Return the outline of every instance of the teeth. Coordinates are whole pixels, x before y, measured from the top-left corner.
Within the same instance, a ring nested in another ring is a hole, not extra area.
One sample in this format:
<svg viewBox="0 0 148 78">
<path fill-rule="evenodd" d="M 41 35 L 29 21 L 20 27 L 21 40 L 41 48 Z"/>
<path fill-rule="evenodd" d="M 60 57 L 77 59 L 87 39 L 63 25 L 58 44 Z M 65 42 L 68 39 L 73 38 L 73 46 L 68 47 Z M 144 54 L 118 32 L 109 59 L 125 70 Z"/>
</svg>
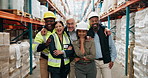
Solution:
<svg viewBox="0 0 148 78">
<path fill-rule="evenodd" d="M 52 25 L 47 25 L 50 26 Z"/>
</svg>

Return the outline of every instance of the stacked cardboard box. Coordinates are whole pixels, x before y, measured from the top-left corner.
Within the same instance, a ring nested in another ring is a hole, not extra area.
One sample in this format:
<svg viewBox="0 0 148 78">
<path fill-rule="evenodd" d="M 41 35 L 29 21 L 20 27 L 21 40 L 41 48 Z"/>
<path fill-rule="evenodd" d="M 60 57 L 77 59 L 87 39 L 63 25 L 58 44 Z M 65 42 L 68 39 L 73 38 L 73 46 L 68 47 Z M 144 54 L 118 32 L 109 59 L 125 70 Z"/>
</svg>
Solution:
<svg viewBox="0 0 148 78">
<path fill-rule="evenodd" d="M 29 49 L 30 45 L 26 40 L 25 42 L 17 43 L 19 44 L 14 44 L 10 45 L 10 53 L 9 60 L 10 58 L 9 65 L 10 63 L 9 68 L 9 72 L 10 78 L 23 78 L 29 73 L 30 69 L 29 66 L 30 68 L 30 58 Z M 34 58 L 34 55 L 33 57 L 33 67 L 37 66 L 36 65 Z"/>
<path fill-rule="evenodd" d="M 10 37 L 9 39 L 9 33 L 5 33 L 4 31 L 4 33 L 0 32 L 0 78 L 9 78 L 9 51 L 10 39 L 9 41 Z"/>
</svg>

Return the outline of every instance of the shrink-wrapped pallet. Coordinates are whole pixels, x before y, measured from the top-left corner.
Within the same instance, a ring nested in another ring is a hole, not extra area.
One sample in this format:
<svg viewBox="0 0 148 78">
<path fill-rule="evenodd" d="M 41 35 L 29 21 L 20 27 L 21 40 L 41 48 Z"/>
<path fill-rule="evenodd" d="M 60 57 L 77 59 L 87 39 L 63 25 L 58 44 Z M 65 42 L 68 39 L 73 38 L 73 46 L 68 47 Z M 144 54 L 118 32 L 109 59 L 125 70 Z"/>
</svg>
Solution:
<svg viewBox="0 0 148 78">
<path fill-rule="evenodd" d="M 124 4 L 125 4 L 126 0 L 117 0 L 117 5 L 118 7 Z"/>
<path fill-rule="evenodd" d="M 116 22 L 116 40 L 121 40 L 121 19 L 117 19 Z"/>
<path fill-rule="evenodd" d="M 130 23 L 129 28 L 132 28 L 130 30 L 133 32 L 129 32 L 129 40 L 130 42 L 134 42 L 135 40 L 135 34 L 134 36 L 135 28 L 135 23 L 134 16 L 135 18 L 135 13 L 130 13 Z M 122 39 L 125 43 L 126 39 L 126 16 L 123 16 L 121 19 L 121 20 L 120 24 L 121 22 L 120 27 L 121 25 L 121 30 L 116 30 L 122 33 L 120 34 L 121 36 L 121 41 Z"/>
<path fill-rule="evenodd" d="M 4 57 L 0 56 L 0 65 L 1 63 L 0 68 L 0 78 L 9 78 L 9 63 L 8 60 L 10 59 L 4 59 L 7 57 Z M 2 62 L 2 60 L 5 60 L 5 62 Z M 7 62 L 7 63 L 6 64 L 6 62 Z"/>
<path fill-rule="evenodd" d="M 21 71 L 19 67 L 18 70 L 17 68 L 14 72 L 13 70 L 13 73 L 9 73 L 10 77 L 8 78 L 21 78 Z"/>
<path fill-rule="evenodd" d="M 116 40 L 116 20 L 111 20 L 110 23 L 110 27 L 112 34 L 113 41 L 114 40 Z"/>
<path fill-rule="evenodd" d="M 24 11 L 24 0 L 0 0 L 0 9 L 16 9 L 22 11 Z"/>
<path fill-rule="evenodd" d="M 121 40 L 119 40 L 115 42 L 117 53 L 118 57 L 117 57 L 116 61 L 122 65 L 125 66 L 125 43 Z"/>
<path fill-rule="evenodd" d="M 37 0 L 32 0 L 32 12 L 33 18 L 40 18 L 40 2 Z"/>
<path fill-rule="evenodd" d="M 10 8 L 8 9 L 16 9 L 22 11 L 24 11 L 24 0 L 9 0 Z"/>
<path fill-rule="evenodd" d="M 147 78 L 148 76 L 148 52 L 147 54 L 148 50 L 148 49 L 144 47 L 140 46 L 136 46 L 134 49 L 133 54 L 134 59 L 133 57 L 134 67 L 134 77 L 139 78 Z"/>
<path fill-rule="evenodd" d="M 108 9 L 108 5 L 107 7 L 108 3 L 108 0 L 104 0 L 102 4 L 101 13 L 101 15 L 105 13 L 107 13 Z"/>
<path fill-rule="evenodd" d="M 42 5 L 40 5 L 40 16 L 42 20 L 43 18 L 44 13 L 48 11 L 48 8 L 46 6 Z"/>
<path fill-rule="evenodd" d="M 30 45 L 26 40 L 25 42 L 21 42 L 19 45 L 21 52 L 21 54 L 24 54 L 29 51 Z"/>
<path fill-rule="evenodd" d="M 0 78 L 9 78 L 9 48 L 10 42 L 8 38 L 9 38 L 9 33 L 1 32 L 0 33 Z"/>
<path fill-rule="evenodd" d="M 0 46 L 6 45 L 10 45 L 10 39 L 9 41 L 10 37 L 9 33 L 4 32 L 0 32 Z"/>
<path fill-rule="evenodd" d="M 148 48 L 148 44 L 147 46 L 148 42 L 148 36 L 147 38 L 148 32 L 148 18 L 147 20 L 148 16 L 148 13 L 147 15 L 148 11 L 148 8 L 145 9 L 137 12 L 136 11 L 135 22 L 135 44 L 138 46 L 142 46 Z"/>
<path fill-rule="evenodd" d="M 108 11 L 110 11 L 114 10 L 117 6 L 117 0 L 108 0 Z"/>
</svg>

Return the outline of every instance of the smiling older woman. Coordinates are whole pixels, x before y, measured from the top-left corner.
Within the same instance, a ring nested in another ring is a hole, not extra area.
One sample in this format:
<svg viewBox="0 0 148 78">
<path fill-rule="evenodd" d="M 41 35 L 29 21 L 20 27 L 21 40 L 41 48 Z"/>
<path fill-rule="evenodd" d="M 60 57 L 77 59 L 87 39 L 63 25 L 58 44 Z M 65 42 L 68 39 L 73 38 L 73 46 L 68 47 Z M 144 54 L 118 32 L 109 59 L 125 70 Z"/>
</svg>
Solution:
<svg viewBox="0 0 148 78">
<path fill-rule="evenodd" d="M 72 46 L 70 40 L 68 36 L 64 30 L 64 25 L 62 21 L 56 21 L 55 24 L 55 33 L 53 34 L 49 37 L 51 40 L 49 47 L 50 48 L 50 52 L 48 56 L 48 70 L 51 74 L 51 78 L 67 78 L 67 74 L 69 73 L 70 69 L 70 61 L 69 57 L 73 56 L 74 54 L 74 50 L 73 52 Z"/>
</svg>

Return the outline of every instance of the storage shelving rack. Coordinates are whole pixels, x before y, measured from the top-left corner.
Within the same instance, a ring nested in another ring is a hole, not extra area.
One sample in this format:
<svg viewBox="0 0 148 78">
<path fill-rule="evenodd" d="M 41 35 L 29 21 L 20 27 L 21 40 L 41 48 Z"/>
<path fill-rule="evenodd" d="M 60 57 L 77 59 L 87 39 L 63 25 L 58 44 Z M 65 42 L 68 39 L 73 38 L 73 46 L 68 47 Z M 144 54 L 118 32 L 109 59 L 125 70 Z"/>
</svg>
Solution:
<svg viewBox="0 0 148 78">
<path fill-rule="evenodd" d="M 5 31 L 3 30 L 8 28 L 13 29 L 27 29 L 26 31 L 21 34 L 20 34 L 15 38 L 10 41 L 12 41 L 17 39 L 21 36 L 27 33 L 30 33 L 27 35 L 29 35 L 29 39 L 30 45 L 31 46 L 30 49 L 30 74 L 32 74 L 32 69 L 33 71 L 32 64 L 32 38 L 33 40 L 32 36 L 32 32 L 34 28 L 39 27 L 41 27 L 46 24 L 44 22 L 33 19 L 31 17 L 29 18 L 21 16 L 15 14 L 7 13 L 9 12 L 0 11 L 0 32 L 1 32 Z M 56 6 L 54 6 L 52 2 L 48 0 L 42 0 L 48 2 L 46 3 L 46 7 L 48 7 L 48 5 L 49 5 L 54 8 L 57 13 L 65 19 L 65 17 Z M 5 22 L 9 23 L 10 21 L 12 22 L 16 22 L 15 23 L 16 26 L 13 25 L 15 24 L 10 25 L 13 27 L 7 27 L 3 25 L 7 23 Z M 29 0 L 29 13 L 32 14 L 32 7 L 31 9 L 32 4 L 32 0 Z"/>
<path fill-rule="evenodd" d="M 110 30 L 110 20 L 118 19 L 122 17 L 124 15 L 126 15 L 126 45 L 125 48 L 126 48 L 125 52 L 126 50 L 125 54 L 126 52 L 125 56 L 126 54 L 125 61 L 125 74 L 127 77 L 128 72 L 127 68 L 128 70 L 128 52 L 129 38 L 129 30 L 130 32 L 129 24 L 130 26 L 129 21 L 130 21 L 129 18 L 130 20 L 130 15 L 128 15 L 132 12 L 140 11 L 138 9 L 142 10 L 143 9 L 147 7 L 148 7 L 148 3 L 147 0 L 126 0 L 125 4 L 122 5 L 113 10 L 102 16 L 100 16 L 100 20 L 103 22 L 104 21 L 108 21 L 108 27 Z M 102 6 L 102 2 L 100 2 L 100 8 Z M 140 4 L 140 8 L 139 6 Z"/>
</svg>

